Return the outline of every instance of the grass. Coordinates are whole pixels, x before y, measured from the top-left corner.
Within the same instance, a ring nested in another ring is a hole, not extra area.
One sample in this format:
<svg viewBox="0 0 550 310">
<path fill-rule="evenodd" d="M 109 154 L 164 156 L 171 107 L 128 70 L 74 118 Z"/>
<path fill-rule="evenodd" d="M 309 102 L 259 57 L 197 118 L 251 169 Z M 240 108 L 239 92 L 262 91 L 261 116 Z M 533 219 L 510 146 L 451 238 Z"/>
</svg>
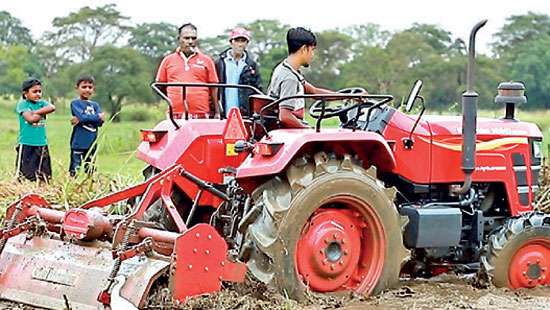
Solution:
<svg viewBox="0 0 550 310">
<path fill-rule="evenodd" d="M 137 182 L 142 179 L 141 172 L 146 165 L 135 157 L 135 151 L 139 143 L 139 128 L 152 128 L 164 115 L 164 106 L 148 107 L 133 105 L 122 110 L 123 121 L 119 123 L 106 122 L 100 130 L 100 135 L 98 139 L 97 173 L 93 181 L 82 175 L 75 179 L 69 177 L 68 170 L 70 151 L 69 142 L 71 133 L 70 116 L 67 101 L 56 102 L 57 111 L 47 117 L 47 134 L 52 162 L 53 178 L 51 186 L 45 187 L 35 183 L 28 182 L 20 183 L 14 181 L 15 163 L 16 156 L 15 149 L 19 128 L 14 109 L 17 98 L 6 100 L 0 99 L 0 205 L 4 205 L 9 201 L 23 193 L 32 191 L 41 193 L 58 203 L 67 206 L 73 206 Z M 517 116 L 520 120 L 537 123 L 546 138 L 544 142 L 544 151 L 547 158 L 549 151 L 550 129 L 550 111 L 525 111 L 519 110 Z M 503 115 L 503 111 L 479 111 L 478 116 L 499 118 Z M 338 125 L 338 120 L 334 118 L 323 121 L 323 127 L 334 127 Z M 141 120 L 145 112 L 154 117 L 149 120 Z M 308 122 L 313 125 L 315 121 L 308 117 Z M 459 115 L 459 113 L 446 112 L 443 114 L 450 114 Z M 428 112 L 425 114 L 439 114 Z"/>
<path fill-rule="evenodd" d="M 97 170 L 103 174 L 114 176 L 139 176 L 145 164 L 135 158 L 135 151 L 139 143 L 139 129 L 155 126 L 156 120 L 145 121 L 122 122 L 118 123 L 107 122 L 100 128 L 98 140 Z M 66 178 L 68 169 L 70 154 L 70 138 L 72 127 L 69 121 L 70 117 L 65 103 L 58 104 L 56 112 L 48 116 L 46 129 L 52 164 L 53 179 Z M 9 103 L 5 102 L 0 103 L 0 179 L 5 179 L 14 175 L 16 155 L 15 149 L 19 130 L 17 118 L 13 110 L 14 102 Z"/>
<path fill-rule="evenodd" d="M 97 166 L 99 173 L 115 177 L 139 177 L 144 164 L 135 158 L 135 151 L 139 142 L 139 128 L 151 128 L 162 117 L 163 113 L 158 111 L 164 107 L 149 107 L 154 120 L 144 121 L 123 121 L 119 123 L 107 122 L 100 130 L 100 136 L 98 140 L 99 151 L 97 157 Z M 70 118 L 68 106 L 68 101 L 57 102 L 57 111 L 47 117 L 47 134 L 52 162 L 53 178 L 67 178 L 70 150 L 69 143 L 71 131 Z M 13 110 L 17 99 L 13 98 L 9 100 L 0 100 L 0 179 L 7 179 L 14 175 L 16 156 L 15 149 L 19 129 L 16 116 Z M 550 111 L 527 111 L 519 110 L 516 115 L 520 120 L 536 123 L 546 136 L 544 151 L 548 157 L 550 134 Z M 122 111 L 122 119 L 137 119 L 126 113 L 126 111 L 143 114 L 146 108 L 142 106 L 131 105 Z M 503 115 L 503 111 L 493 111 L 483 110 L 479 112 L 479 116 L 499 118 Z M 337 117 L 323 121 L 323 127 L 337 126 Z M 314 124 L 315 120 L 308 118 L 309 124 Z"/>
<path fill-rule="evenodd" d="M 70 177 L 68 171 L 70 156 L 70 139 L 72 128 L 70 121 L 71 116 L 68 107 L 68 100 L 56 103 L 57 112 L 48 115 L 46 128 L 52 166 L 52 181 L 48 186 L 35 182 L 24 181 L 19 183 L 15 178 L 16 147 L 19 128 L 18 122 L 14 109 L 17 99 L 10 100 L 0 100 L 0 206 L 6 206 L 20 195 L 31 192 L 40 194 L 53 203 L 59 204 L 61 208 L 67 208 L 79 205 L 90 200 L 121 189 L 142 179 L 141 172 L 146 165 L 135 157 L 135 151 L 139 143 L 139 128 L 150 128 L 156 124 L 158 120 L 124 122 L 116 123 L 108 121 L 100 128 L 97 144 L 98 150 L 96 165 L 97 172 L 92 179 L 83 173 L 74 178 Z M 153 114 L 159 115 L 159 107 L 149 107 Z M 120 208 L 121 204 L 113 207 Z"/>
</svg>

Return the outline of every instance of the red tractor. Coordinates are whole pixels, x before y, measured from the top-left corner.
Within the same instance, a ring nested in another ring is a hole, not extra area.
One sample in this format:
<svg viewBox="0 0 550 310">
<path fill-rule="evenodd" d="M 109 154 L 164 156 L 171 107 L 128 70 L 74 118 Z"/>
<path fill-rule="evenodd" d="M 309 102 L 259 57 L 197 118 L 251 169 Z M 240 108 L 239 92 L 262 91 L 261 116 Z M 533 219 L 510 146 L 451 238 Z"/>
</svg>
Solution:
<svg viewBox="0 0 550 310">
<path fill-rule="evenodd" d="M 525 101 L 521 83 L 501 83 L 496 101 L 506 105 L 506 116 L 501 119 L 476 119 L 477 94 L 473 91 L 474 48 L 475 34 L 486 22 L 474 26 L 470 39 L 467 91 L 463 95 L 463 118 L 424 116 L 421 80 L 414 84 L 404 110 L 409 113 L 417 100 L 422 104 L 420 116 L 408 115 L 389 105 L 392 95 L 365 95 L 361 89 L 345 89 L 338 95 L 304 95 L 274 100 L 260 94 L 250 96 L 253 115 L 244 120 L 235 108 L 226 120 L 172 118 L 162 122 L 151 130 L 143 130 L 137 156 L 148 164 L 145 182 L 64 212 L 55 210 L 42 198 L 31 194 L 9 206 L 0 236 L 0 297 L 41 307 L 91 309 L 103 305 L 113 308 L 144 307 L 155 288 L 166 284 L 175 303 L 184 302 L 188 297 L 219 290 L 223 281 L 243 281 L 247 270 L 258 280 L 273 285 L 292 298 L 300 298 L 307 289 L 324 293 L 352 291 L 362 294 L 375 294 L 398 283 L 399 275 L 430 276 L 450 270 L 484 273 L 498 286 L 524 288 L 550 284 L 550 216 L 533 211 L 533 200 L 539 184 L 542 134 L 536 125 L 514 120 L 514 106 Z M 312 129 L 279 129 L 278 103 L 296 97 L 316 99 L 309 112 L 317 121 Z M 130 202 L 131 212 L 125 215 L 107 215 L 104 208 L 111 204 Z M 161 93 L 158 86 L 205 87 L 248 87 L 239 85 L 152 84 Z M 338 128 L 321 128 L 322 120 L 336 116 L 341 121 Z"/>
</svg>

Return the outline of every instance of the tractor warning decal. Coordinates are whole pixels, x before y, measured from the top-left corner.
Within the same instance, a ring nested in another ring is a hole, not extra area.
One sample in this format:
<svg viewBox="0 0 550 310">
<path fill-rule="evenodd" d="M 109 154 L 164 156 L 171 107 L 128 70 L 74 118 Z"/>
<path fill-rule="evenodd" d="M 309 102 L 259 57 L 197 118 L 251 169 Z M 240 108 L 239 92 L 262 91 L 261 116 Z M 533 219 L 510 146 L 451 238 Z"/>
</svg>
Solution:
<svg viewBox="0 0 550 310">
<path fill-rule="evenodd" d="M 248 137 L 248 133 L 246 129 L 240 113 L 238 108 L 232 108 L 229 113 L 228 117 L 223 133 L 223 139 L 226 146 L 226 156 L 236 156 L 239 154 L 235 150 L 235 142 L 241 140 L 247 141 Z"/>
<path fill-rule="evenodd" d="M 226 124 L 224 129 L 223 136 L 224 140 L 228 141 L 232 141 L 234 142 L 240 140 L 245 140 L 249 137 L 245 127 L 243 120 L 238 108 L 232 108 L 229 113 Z"/>
<path fill-rule="evenodd" d="M 235 144 L 233 143 L 227 143 L 226 146 L 226 156 L 237 156 L 238 154 L 235 150 Z"/>
</svg>

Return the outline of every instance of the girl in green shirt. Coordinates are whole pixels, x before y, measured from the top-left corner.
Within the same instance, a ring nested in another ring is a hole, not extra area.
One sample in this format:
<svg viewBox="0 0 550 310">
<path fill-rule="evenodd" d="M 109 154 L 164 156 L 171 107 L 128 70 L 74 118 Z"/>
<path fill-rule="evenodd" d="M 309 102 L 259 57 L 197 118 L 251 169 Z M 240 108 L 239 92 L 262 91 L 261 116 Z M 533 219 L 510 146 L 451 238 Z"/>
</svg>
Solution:
<svg viewBox="0 0 550 310">
<path fill-rule="evenodd" d="M 37 79 L 28 79 L 22 83 L 22 100 L 17 103 L 16 110 L 19 120 L 19 130 L 17 153 L 17 170 L 18 176 L 23 176 L 29 180 L 34 181 L 38 179 L 48 181 L 51 177 L 51 165 L 47 142 L 45 126 L 46 122 L 46 115 L 55 111 L 55 107 L 42 99 L 42 91 L 41 82 Z"/>
</svg>

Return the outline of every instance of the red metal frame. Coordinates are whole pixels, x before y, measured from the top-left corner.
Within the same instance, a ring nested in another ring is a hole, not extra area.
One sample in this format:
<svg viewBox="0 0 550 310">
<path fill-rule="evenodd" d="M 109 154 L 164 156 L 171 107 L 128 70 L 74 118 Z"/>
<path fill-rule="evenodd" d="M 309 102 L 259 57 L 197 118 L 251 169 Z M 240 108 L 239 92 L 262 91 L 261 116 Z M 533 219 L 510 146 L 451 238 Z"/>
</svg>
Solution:
<svg viewBox="0 0 550 310">
<path fill-rule="evenodd" d="M 178 237 L 175 243 L 175 252 L 172 256 L 172 270 L 173 274 L 170 278 L 170 287 L 175 299 L 182 302 L 186 301 L 188 297 L 221 290 L 221 280 L 240 282 L 244 281 L 246 272 L 246 265 L 227 260 L 227 245 L 224 240 L 212 226 L 205 224 L 197 224 L 185 233 Z"/>
<path fill-rule="evenodd" d="M 10 238 L 14 237 L 20 234 L 28 231 L 32 229 L 38 224 L 39 224 L 40 220 L 38 217 L 34 216 L 28 218 L 24 221 L 18 224 L 11 228 L 5 228 L 1 230 L 0 231 L 0 239 L 2 240 L 6 240 Z"/>
<path fill-rule="evenodd" d="M 142 183 L 92 201 L 66 212 L 55 210 L 41 197 L 33 194 L 25 196 L 8 207 L 5 218 L 12 224 L 0 231 L 2 242 L 1 255 L 7 240 L 11 246 L 28 247 L 25 243 L 19 243 L 19 238 L 13 238 L 36 225 L 43 224 L 48 230 L 59 234 L 57 239 L 35 235 L 35 239 L 44 239 L 28 245 L 29 249 L 35 247 L 37 242 L 44 248 L 41 253 L 47 253 L 50 249 L 57 252 L 64 234 L 71 239 L 91 241 L 98 238 L 108 240 L 112 239 L 113 256 L 120 263 L 138 255 L 156 252 L 169 255 L 171 270 L 177 270 L 170 274 L 170 280 L 173 285 L 173 295 L 176 301 L 183 302 L 189 297 L 197 294 L 210 293 L 220 289 L 222 280 L 235 281 L 244 281 L 246 268 L 244 264 L 227 260 L 227 244 L 211 225 L 199 224 L 189 229 L 177 211 L 171 197 L 174 188 L 186 184 L 183 180 L 190 182 L 202 190 L 210 191 L 219 200 L 226 199 L 225 194 L 203 183 L 179 164 L 175 165 Z M 175 222 L 178 232 L 171 232 L 148 227 L 145 223 L 123 241 L 129 223 L 142 220 L 145 212 L 155 200 L 160 199 Z M 130 215 L 119 221 L 115 231 L 112 220 L 100 210 L 114 203 L 141 196 L 138 204 Z M 63 298 L 52 283 L 51 287 L 41 285 L 33 294 L 44 297 L 35 297 L 32 302 L 39 306 L 47 306 L 58 305 L 57 300 Z M 0 276 L 0 290 L 20 290 L 30 285 L 24 281 L 32 281 L 33 274 L 25 273 L 25 277 L 14 280 L 10 275 L 11 271 L 5 270 Z M 137 306 L 143 306 L 144 296 L 139 295 L 146 293 L 152 282 L 147 282 L 147 287 L 139 286 L 133 278 L 122 292 Z M 194 270 L 182 271 L 182 263 L 195 260 L 196 256 L 186 257 L 187 253 L 196 249 L 205 249 L 209 252 L 199 260 L 211 271 L 205 276 L 204 271 Z M 0 268 L 9 261 L 19 260 L 24 265 L 26 259 L 31 260 L 35 257 L 16 257 L 24 250 L 20 250 L 15 253 L 4 253 L 0 258 Z M 98 300 L 107 304 L 110 300 L 110 291 L 100 291 Z M 81 297 L 83 303 L 93 306 L 97 299 L 87 297 Z M 136 244 L 118 250 L 120 244 Z M 160 274 L 156 268 L 154 273 L 147 273 L 157 278 Z M 206 238 L 196 239 L 196 234 L 204 234 Z M 20 300 L 17 294 L 12 296 L 13 300 Z M 81 294 L 93 293 L 97 290 L 90 290 Z M 82 244 L 82 248 L 95 247 Z M 201 280 L 201 285 L 195 284 L 197 279 Z M 72 293 L 73 298 L 81 293 Z M 208 255 L 210 251 L 216 255 Z"/>
</svg>

